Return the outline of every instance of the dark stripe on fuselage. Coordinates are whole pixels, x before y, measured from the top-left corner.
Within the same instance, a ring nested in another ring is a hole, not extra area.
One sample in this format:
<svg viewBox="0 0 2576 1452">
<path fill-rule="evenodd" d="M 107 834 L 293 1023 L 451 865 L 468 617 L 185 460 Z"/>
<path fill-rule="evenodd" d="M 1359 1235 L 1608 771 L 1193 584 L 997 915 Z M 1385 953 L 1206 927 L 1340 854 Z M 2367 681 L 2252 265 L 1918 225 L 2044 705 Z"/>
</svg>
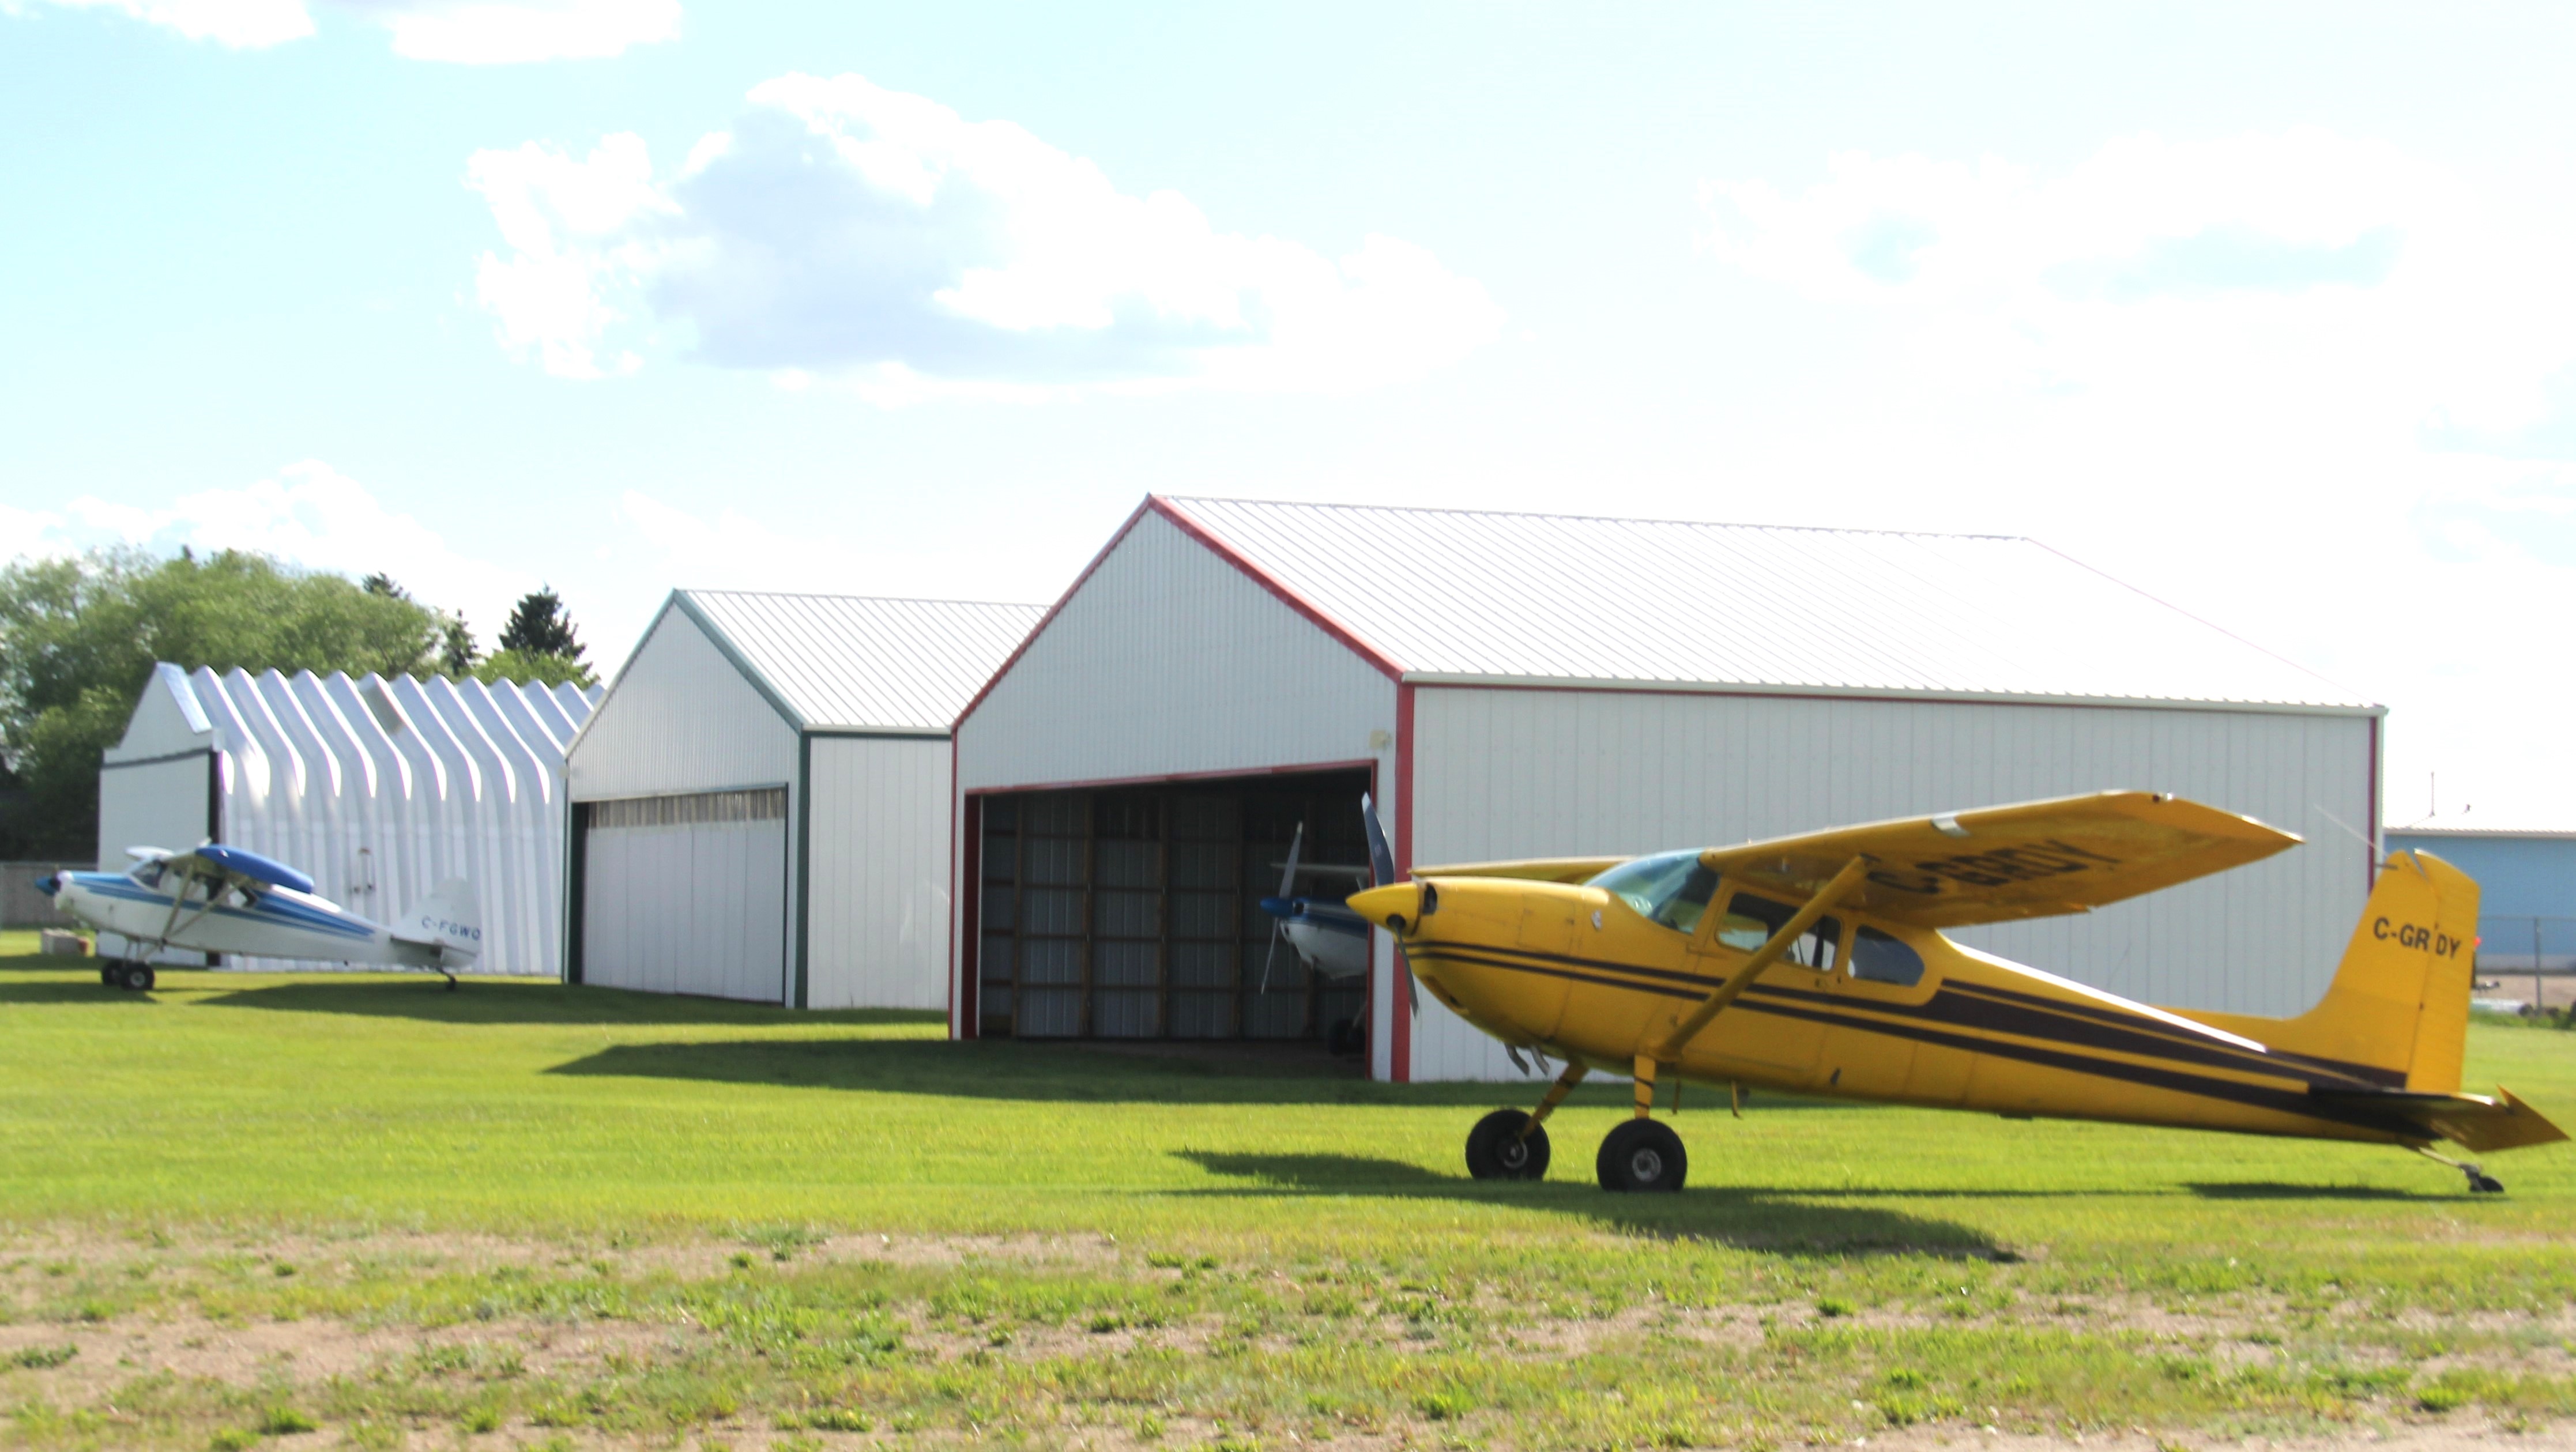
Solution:
<svg viewBox="0 0 2576 1452">
<path fill-rule="evenodd" d="M 1939 989 L 1925 1005 L 1865 1004 L 1871 1014 L 1933 1020 L 1929 1023 L 1895 1021 L 1836 1009 L 1830 996 L 1754 985 L 1735 1004 L 1742 1009 L 1980 1053 L 2410 1138 L 2423 1138 L 2421 1130 L 2405 1122 L 2357 1108 L 2324 1104 L 2302 1090 L 2273 1089 L 2220 1078 L 1949 1031 L 1932 1012 L 1944 995 Z M 1444 959 L 1690 1001 L 1703 999 L 1711 986 L 1701 979 L 1699 991 L 1631 981 L 1529 960 L 1544 956 L 1512 950 L 1407 945 L 1407 956 L 1434 962 Z M 2116 1050 L 2146 1057 L 2175 1057 L 2162 1051 L 2169 1041 L 2133 1034 L 2148 1047 Z M 2068 1042 L 2061 1034 L 1991 1027 L 1987 1032 L 2010 1032 Z M 2245 1066 L 2249 1072 L 2273 1072 L 2279 1077 L 2305 1078 L 2297 1073 Z M 1632 970 L 1663 978 L 1683 977 L 1655 970 Z"/>
<path fill-rule="evenodd" d="M 1949 1026 L 2078 1045 L 2099 1050 L 2297 1080 L 2310 1087 L 2370 1089 L 2378 1086 L 2349 1073 L 2321 1070 L 2276 1055 L 2198 1036 L 2152 1019 L 2105 1010 L 2095 1015 L 2071 1011 L 2092 1006 L 2064 1004 L 2034 995 L 1993 992 L 1987 985 L 1944 981 L 1929 1002 L 1919 1007 L 1837 998 L 1818 992 L 1760 986 L 1747 990 L 1792 1001 L 1925 1019 Z"/>
<path fill-rule="evenodd" d="M 1758 982 L 1746 989 L 1745 999 L 1812 1000 L 1969 1028 L 2080 1043 L 2097 1048 L 2297 1080 L 2314 1088 L 2399 1087 L 2405 1076 L 2377 1069 L 2272 1050 L 2242 1048 L 2206 1027 L 2186 1027 L 2104 1006 L 2059 1000 L 2015 990 L 1945 979 L 1926 1004 L 1906 1005 L 1831 998 L 1820 993 Z M 1713 990 L 1719 980 L 1707 976 L 1524 949 L 1479 946 L 1472 951 L 1516 961 L 1622 976 L 1585 980 L 1697 1000 Z M 2086 1022 L 2042 1023 L 2031 1011 Z M 1652 988 L 1625 978 L 1684 985 L 1684 989 Z"/>
<path fill-rule="evenodd" d="M 1945 982 L 1944 987 L 2010 1002 L 2025 1004 L 2054 1012 L 2092 1018 L 2101 1021 L 2135 1025 L 2141 1021 L 2132 1013 L 2098 1005 L 2060 1000 L 2019 990 L 1981 983 Z M 2402 1088 L 2406 1081 L 2405 1071 L 2299 1053 L 2266 1044 L 2263 1052 L 2270 1060 L 2308 1066 L 2323 1075 L 2353 1079 L 2380 1088 Z M 2199 1042 L 2178 1037 L 2183 1032 L 2158 1023 L 2155 1027 L 2183 1042 Z M 2227 1046 L 2233 1053 L 2250 1056 L 2252 1051 Z"/>
</svg>

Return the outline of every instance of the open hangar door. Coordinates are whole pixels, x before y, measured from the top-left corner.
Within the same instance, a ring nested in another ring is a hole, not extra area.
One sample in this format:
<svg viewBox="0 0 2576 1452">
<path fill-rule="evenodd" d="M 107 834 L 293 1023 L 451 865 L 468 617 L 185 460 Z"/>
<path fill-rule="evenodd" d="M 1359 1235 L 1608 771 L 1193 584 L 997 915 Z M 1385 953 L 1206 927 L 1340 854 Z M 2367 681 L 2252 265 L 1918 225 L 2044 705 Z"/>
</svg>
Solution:
<svg viewBox="0 0 2576 1452">
<path fill-rule="evenodd" d="M 1274 919 L 1260 910 L 1260 899 L 1279 893 L 1284 862 L 1303 824 L 1303 864 L 1364 866 L 1368 861 L 1360 811 L 1371 774 L 1360 769 L 1295 775 L 1264 775 L 1136 786 L 985 794 L 969 798 L 974 902 L 976 1023 L 985 1037 L 1309 1041 L 1357 1052 L 1366 1040 L 1355 1031 L 1366 1001 L 1366 976 L 1337 982 L 1313 975 L 1284 939 L 1272 950 Z M 1344 875 L 1302 874 L 1295 893 L 1338 897 L 1360 884 Z"/>
<path fill-rule="evenodd" d="M 786 990 L 787 790 L 780 787 L 582 802 L 576 805 L 581 927 L 575 953 L 580 982 L 592 985 L 780 1004 Z"/>
</svg>

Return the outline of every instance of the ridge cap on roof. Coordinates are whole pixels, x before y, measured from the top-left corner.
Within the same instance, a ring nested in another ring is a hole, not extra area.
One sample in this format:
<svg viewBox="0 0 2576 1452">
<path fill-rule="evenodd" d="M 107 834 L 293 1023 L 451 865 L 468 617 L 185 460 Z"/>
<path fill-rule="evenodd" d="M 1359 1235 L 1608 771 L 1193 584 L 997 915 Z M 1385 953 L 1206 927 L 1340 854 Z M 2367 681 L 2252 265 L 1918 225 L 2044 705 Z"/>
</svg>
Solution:
<svg viewBox="0 0 2576 1452">
<path fill-rule="evenodd" d="M 1213 495 L 1162 494 L 1150 496 L 1174 504 L 1238 504 L 1311 509 L 1332 509 L 1611 524 L 1639 524 L 1711 529 L 1735 529 L 1902 538 L 2040 543 L 2034 536 L 2010 534 L 1881 529 L 1841 526 L 1780 524 L 1617 515 L 1601 515 L 1548 511 L 1465 508 L 1453 506 L 1358 503 L 1276 499 Z"/>
<path fill-rule="evenodd" d="M 810 591 L 751 590 L 724 588 L 676 587 L 674 593 L 696 598 L 708 596 L 745 596 L 765 598 L 821 600 L 852 602 L 940 605 L 959 605 L 1016 609 L 1045 609 L 1043 605 L 1017 601 L 965 600 L 934 597 L 865 595 Z"/>
</svg>

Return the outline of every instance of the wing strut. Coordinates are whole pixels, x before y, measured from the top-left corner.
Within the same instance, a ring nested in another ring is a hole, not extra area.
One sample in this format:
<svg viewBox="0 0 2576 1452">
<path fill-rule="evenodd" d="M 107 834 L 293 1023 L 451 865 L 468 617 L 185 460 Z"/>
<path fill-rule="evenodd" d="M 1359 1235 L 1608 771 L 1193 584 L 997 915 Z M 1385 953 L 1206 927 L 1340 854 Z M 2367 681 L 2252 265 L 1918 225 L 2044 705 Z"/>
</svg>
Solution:
<svg viewBox="0 0 2576 1452">
<path fill-rule="evenodd" d="M 1871 859 L 1857 855 L 1820 889 L 1741 966 L 1675 1025 L 1662 1041 L 1636 1060 L 1639 1114 L 1643 1118 L 1651 1099 L 1657 1064 L 1676 1061 L 1681 1051 L 1747 988 L 1865 876 Z M 1726 905 L 1712 900 L 1708 912 L 1722 913 Z"/>
</svg>

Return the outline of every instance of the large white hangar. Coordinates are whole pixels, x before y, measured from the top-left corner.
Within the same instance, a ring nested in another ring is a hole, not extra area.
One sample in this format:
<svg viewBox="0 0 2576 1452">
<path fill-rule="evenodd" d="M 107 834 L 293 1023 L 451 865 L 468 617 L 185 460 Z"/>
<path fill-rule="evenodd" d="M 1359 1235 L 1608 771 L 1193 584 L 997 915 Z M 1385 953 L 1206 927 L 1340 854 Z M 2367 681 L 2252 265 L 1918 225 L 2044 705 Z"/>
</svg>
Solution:
<svg viewBox="0 0 2576 1452">
<path fill-rule="evenodd" d="M 598 696 L 570 686 L 496 685 L 432 678 L 195 671 L 159 664 L 118 745 L 104 754 L 100 791 L 100 868 L 123 871 L 130 845 L 183 850 L 209 840 L 248 848 L 303 868 L 323 896 L 383 922 L 427 897 L 441 879 L 464 878 L 476 890 L 486 936 L 477 972 L 556 976 L 559 944 L 564 752 Z M 314 967 L 240 956 L 235 967 Z"/>
<path fill-rule="evenodd" d="M 1425 995 L 1415 1007 L 1388 939 L 1378 933 L 1366 1011 L 1264 961 L 1266 926 L 1257 910 L 1297 823 L 1308 826 L 1307 860 L 1359 861 L 1358 795 L 1373 792 L 1400 866 L 1549 855 L 1609 855 L 1724 843 L 1875 819 L 2118 787 L 2178 792 L 2301 833 L 2306 845 L 2254 866 L 2092 914 L 1961 932 L 1976 946 L 2150 1002 L 2258 1013 L 2295 1013 L 2322 993 L 2371 882 L 2382 707 L 2031 540 L 1157 497 L 1142 505 L 956 722 L 958 923 L 948 992 L 955 1036 L 1323 1038 L 1347 1014 L 1367 1024 L 1371 1073 L 1394 1080 L 1517 1078 L 1499 1048 Z"/>
<path fill-rule="evenodd" d="M 939 1008 L 945 1001 L 952 720 L 1043 612 L 1040 606 L 683 589 L 670 597 L 570 751 L 570 909 L 564 921 L 570 982 L 822 1008 Z"/>
</svg>

